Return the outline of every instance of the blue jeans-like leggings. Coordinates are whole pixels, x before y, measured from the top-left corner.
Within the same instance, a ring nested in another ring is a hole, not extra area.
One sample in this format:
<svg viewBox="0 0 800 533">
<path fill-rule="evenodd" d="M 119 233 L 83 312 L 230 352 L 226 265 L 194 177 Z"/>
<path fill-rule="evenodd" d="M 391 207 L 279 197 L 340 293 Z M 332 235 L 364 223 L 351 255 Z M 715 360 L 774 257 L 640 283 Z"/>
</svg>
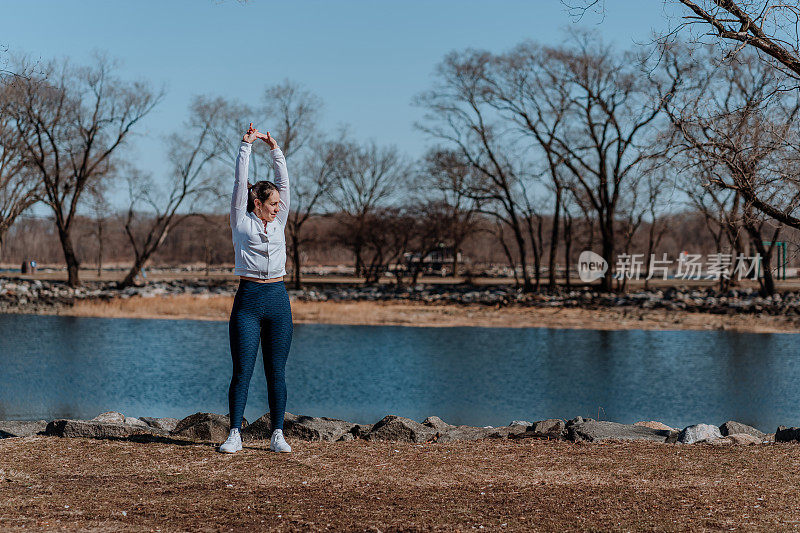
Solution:
<svg viewBox="0 0 800 533">
<path fill-rule="evenodd" d="M 271 429 L 283 429 L 284 416 L 287 396 L 284 371 L 292 339 L 293 325 L 289 298 L 284 282 L 260 283 L 241 279 L 235 298 L 229 323 L 230 344 L 233 366 L 233 375 L 229 389 L 229 404 L 230 428 L 240 429 L 260 340 L 262 349 L 264 368 L 267 381 Z"/>
</svg>

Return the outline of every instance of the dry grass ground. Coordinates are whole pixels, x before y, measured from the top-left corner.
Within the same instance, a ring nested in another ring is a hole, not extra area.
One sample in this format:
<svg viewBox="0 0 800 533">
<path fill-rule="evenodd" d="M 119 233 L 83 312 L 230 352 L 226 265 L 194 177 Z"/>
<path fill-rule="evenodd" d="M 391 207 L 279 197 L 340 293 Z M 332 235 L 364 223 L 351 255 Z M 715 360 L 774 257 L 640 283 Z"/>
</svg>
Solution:
<svg viewBox="0 0 800 533">
<path fill-rule="evenodd" d="M 334 443 L 292 441 L 292 454 L 269 453 L 267 441 L 247 442 L 244 451 L 234 455 L 216 453 L 215 444 L 78 439 L 39 436 L 0 440 L 0 527 L 3 531 L 40 530 L 139 531 L 255 531 L 268 530 L 389 531 L 595 531 L 796 530 L 800 525 L 797 508 L 800 497 L 800 446 L 793 444 L 729 447 L 702 445 L 668 445 L 642 442 L 587 444 L 525 440 L 488 440 L 439 444 L 406 444 L 357 441 Z"/>
<path fill-rule="evenodd" d="M 739 314 L 733 315 L 718 315 L 662 310 L 621 309 L 533 308 L 512 307 L 498 308 L 476 305 L 448 305 L 394 302 L 310 302 L 294 301 L 292 305 L 294 323 L 320 323 L 337 324 L 427 326 L 536 327 L 583 329 L 722 330 L 770 333 L 800 333 L 800 317 Z M 161 297 L 118 299 L 110 301 L 81 301 L 71 308 L 60 309 L 60 313 L 75 316 L 219 320 L 228 320 L 233 301 L 230 296 L 216 296 L 202 297 L 187 295 Z"/>
</svg>

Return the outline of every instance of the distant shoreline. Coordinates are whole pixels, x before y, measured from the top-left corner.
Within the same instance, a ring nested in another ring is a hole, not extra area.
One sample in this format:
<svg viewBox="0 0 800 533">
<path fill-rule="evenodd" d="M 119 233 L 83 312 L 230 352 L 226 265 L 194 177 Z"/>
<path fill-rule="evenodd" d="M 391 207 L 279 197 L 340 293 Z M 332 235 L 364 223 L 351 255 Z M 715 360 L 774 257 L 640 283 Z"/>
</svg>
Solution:
<svg viewBox="0 0 800 533">
<path fill-rule="evenodd" d="M 800 333 L 800 316 L 741 313 L 724 315 L 680 310 L 648 309 L 629 307 L 588 309 L 577 307 L 526 307 L 516 306 L 498 307 L 476 304 L 447 304 L 400 301 L 323 301 L 319 302 L 294 300 L 292 304 L 293 319 L 296 324 L 381 325 L 429 327 L 536 327 L 564 329 L 623 330 L 678 330 L 723 331 L 755 333 Z M 36 306 L 25 309 L 7 309 L 3 312 L 85 317 L 227 321 L 234 297 L 227 295 L 184 295 L 119 298 L 108 300 L 76 300 L 73 306 Z"/>
<path fill-rule="evenodd" d="M 541 291 L 526 293 L 507 285 L 444 284 L 422 283 L 413 286 L 367 285 L 361 283 L 305 284 L 303 290 L 294 290 L 287 282 L 295 324 L 380 325 L 430 327 L 491 327 L 611 330 L 686 330 L 761 333 L 800 333 L 800 289 L 782 291 L 771 297 L 760 296 L 756 287 L 744 286 L 721 292 L 712 287 L 666 286 L 615 292 L 602 292 L 595 288 L 561 288 L 555 292 Z M 0 276 L 0 312 L 85 317 L 228 321 L 237 287 L 237 279 L 185 278 L 150 280 L 147 284 L 119 290 L 113 281 L 87 281 L 78 289 L 69 288 L 63 280 L 26 279 Z"/>
</svg>

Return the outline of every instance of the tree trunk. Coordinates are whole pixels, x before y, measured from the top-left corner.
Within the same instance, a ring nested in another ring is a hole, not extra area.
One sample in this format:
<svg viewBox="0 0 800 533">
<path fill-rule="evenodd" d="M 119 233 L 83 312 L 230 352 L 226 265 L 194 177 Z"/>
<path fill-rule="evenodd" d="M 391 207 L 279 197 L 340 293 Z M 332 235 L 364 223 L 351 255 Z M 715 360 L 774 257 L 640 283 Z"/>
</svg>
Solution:
<svg viewBox="0 0 800 533">
<path fill-rule="evenodd" d="M 458 276 L 458 270 L 459 266 L 458 257 L 461 241 L 454 239 L 453 242 L 453 250 L 452 271 L 453 269 L 452 275 L 454 278 Z"/>
<path fill-rule="evenodd" d="M 548 278 L 549 288 L 552 293 L 557 289 L 556 273 L 556 263 L 558 246 L 560 211 L 561 204 L 562 188 L 558 185 L 556 185 L 556 195 L 555 200 L 553 220 L 551 233 L 549 265 L 549 280 Z"/>
<path fill-rule="evenodd" d="M 537 245 L 537 241 L 534 234 L 532 217 L 530 214 L 527 218 L 527 222 L 530 240 L 531 240 L 534 263 L 534 268 L 535 290 L 539 290 L 540 282 L 541 258 L 539 252 L 539 248 Z"/>
<path fill-rule="evenodd" d="M 645 266 L 645 274 L 644 289 L 647 290 L 649 289 L 649 281 L 648 277 L 651 263 L 651 257 L 654 252 L 655 240 L 655 230 L 656 220 L 654 216 L 651 221 L 650 228 L 648 236 L 648 245 L 647 252 L 645 258 L 646 259 Z"/>
<path fill-rule="evenodd" d="M 421 262 L 411 267 L 413 268 L 412 275 L 412 280 L 411 284 L 416 286 L 418 278 L 418 277 L 421 271 Z M 399 280 L 399 275 L 398 278 Z"/>
<path fill-rule="evenodd" d="M 531 282 L 530 277 L 527 271 L 526 254 L 524 237 L 521 230 L 515 222 L 513 229 L 515 238 L 519 252 L 522 271 L 523 283 L 523 292 L 532 292 L 533 288 Z"/>
<path fill-rule="evenodd" d="M 103 249 L 103 227 L 102 223 L 99 223 L 98 228 L 98 245 L 97 268 L 97 272 L 98 280 L 100 280 L 102 271 Z"/>
<path fill-rule="evenodd" d="M 503 231 L 502 226 L 498 226 L 498 236 L 502 247 L 505 253 L 514 277 L 515 287 L 520 288 L 519 279 L 516 272 L 516 264 L 512 254 L 503 236 Z"/>
<path fill-rule="evenodd" d="M 363 262 L 361 256 L 361 249 L 362 247 L 360 243 L 358 243 L 354 246 L 355 266 L 354 273 L 356 277 L 361 277 L 364 269 Z"/>
<path fill-rule="evenodd" d="M 117 288 L 124 288 L 129 287 L 133 285 L 136 277 L 139 273 L 144 263 L 142 259 L 137 257 L 134 262 L 133 266 L 122 281 L 118 283 Z"/>
<path fill-rule="evenodd" d="M 600 290 L 607 292 L 612 291 L 613 279 L 612 275 L 613 267 L 614 244 L 613 223 L 608 221 L 614 216 L 609 213 L 606 220 L 601 223 L 602 257 L 608 262 L 608 268 L 601 281 Z"/>
<path fill-rule="evenodd" d="M 67 266 L 68 278 L 68 285 L 73 288 L 76 288 L 80 286 L 79 274 L 79 267 L 80 263 L 76 255 L 69 232 L 64 229 L 59 223 L 58 228 L 59 239 L 61 243 L 65 261 Z"/>
<path fill-rule="evenodd" d="M 294 235 L 292 235 L 292 252 L 294 265 L 293 278 L 293 287 L 296 291 L 301 289 L 300 253 L 299 244 L 299 239 Z"/>
<path fill-rule="evenodd" d="M 523 283 L 523 291 L 527 293 L 529 292 L 533 292 L 533 286 L 531 282 L 530 276 L 527 270 L 527 262 L 525 250 L 524 251 L 525 245 L 524 238 L 521 233 L 517 237 L 517 244 L 520 251 L 520 261 L 522 273 Z"/>
<path fill-rule="evenodd" d="M 571 289 L 570 270 L 571 263 L 570 262 L 571 247 L 572 241 L 572 218 L 567 216 L 564 221 L 564 230 L 565 252 L 565 283 L 567 291 Z"/>
<path fill-rule="evenodd" d="M 775 285 L 771 270 L 771 258 L 768 250 L 764 246 L 760 238 L 754 238 L 753 241 L 755 248 L 762 258 L 761 263 L 763 281 L 761 281 L 762 286 L 761 291 L 761 296 L 772 296 L 775 292 Z"/>
<path fill-rule="evenodd" d="M 761 296 L 772 296 L 775 292 L 775 285 L 771 270 L 771 251 L 774 246 L 774 242 L 778 237 L 780 230 L 777 230 L 774 235 L 769 250 L 764 246 L 760 230 L 752 223 L 746 222 L 744 226 L 751 238 L 751 241 L 757 252 L 761 257 L 762 279 L 758 279 L 761 286 Z"/>
</svg>

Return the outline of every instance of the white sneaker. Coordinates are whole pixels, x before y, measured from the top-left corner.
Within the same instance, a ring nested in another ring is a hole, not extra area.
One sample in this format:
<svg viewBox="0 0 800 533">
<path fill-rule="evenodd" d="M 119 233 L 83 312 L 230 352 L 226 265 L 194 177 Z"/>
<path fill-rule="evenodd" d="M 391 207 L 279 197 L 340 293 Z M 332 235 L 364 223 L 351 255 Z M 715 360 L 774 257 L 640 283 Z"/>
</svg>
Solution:
<svg viewBox="0 0 800 533">
<path fill-rule="evenodd" d="M 275 429 L 272 434 L 271 439 L 270 450 L 277 452 L 291 452 L 291 448 L 285 440 L 281 429 Z"/>
<path fill-rule="evenodd" d="M 234 453 L 238 451 L 242 450 L 242 442 L 240 433 L 237 428 L 231 429 L 228 437 L 226 441 L 219 447 L 219 451 L 225 453 Z"/>
</svg>

